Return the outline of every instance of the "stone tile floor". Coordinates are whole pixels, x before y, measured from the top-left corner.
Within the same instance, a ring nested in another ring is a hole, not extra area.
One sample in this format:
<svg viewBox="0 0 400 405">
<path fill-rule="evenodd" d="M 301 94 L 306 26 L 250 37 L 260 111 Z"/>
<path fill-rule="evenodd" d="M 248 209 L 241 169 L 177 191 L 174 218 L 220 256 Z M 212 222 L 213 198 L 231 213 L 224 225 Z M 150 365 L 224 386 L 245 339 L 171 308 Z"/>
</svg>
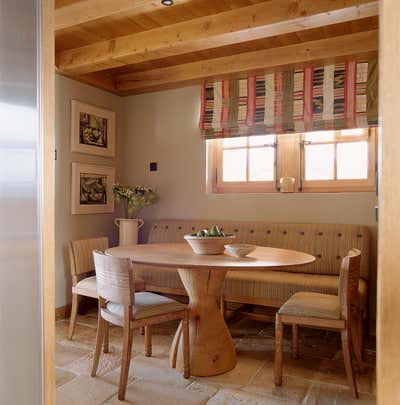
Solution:
<svg viewBox="0 0 400 405">
<path fill-rule="evenodd" d="M 274 325 L 243 319 L 228 323 L 238 352 L 238 363 L 235 369 L 223 375 L 206 378 L 193 377 L 186 381 L 180 374 L 168 366 L 168 352 L 177 323 L 168 323 L 153 329 L 153 358 L 144 357 L 144 337 L 138 333 L 134 336 L 132 359 L 126 397 L 126 402 L 132 404 L 185 405 L 190 404 L 227 405 L 295 404 L 326 405 L 357 404 L 362 405 L 375 404 L 375 349 L 373 340 L 367 341 L 365 353 L 366 361 L 369 366 L 364 374 L 356 376 L 361 398 L 353 401 L 348 390 L 338 334 L 330 332 L 302 329 L 300 337 L 300 359 L 294 361 L 290 356 L 290 329 L 287 333 L 284 348 L 284 374 L 283 387 L 274 387 L 273 379 Z M 97 377 L 91 378 L 90 373 L 96 333 L 97 315 L 95 311 L 79 316 L 73 340 L 67 340 L 68 319 L 56 323 L 56 363 L 57 405 L 70 405 L 119 404 L 117 397 L 122 341 L 122 328 L 112 327 L 110 331 L 110 354 L 102 354 Z"/>
</svg>

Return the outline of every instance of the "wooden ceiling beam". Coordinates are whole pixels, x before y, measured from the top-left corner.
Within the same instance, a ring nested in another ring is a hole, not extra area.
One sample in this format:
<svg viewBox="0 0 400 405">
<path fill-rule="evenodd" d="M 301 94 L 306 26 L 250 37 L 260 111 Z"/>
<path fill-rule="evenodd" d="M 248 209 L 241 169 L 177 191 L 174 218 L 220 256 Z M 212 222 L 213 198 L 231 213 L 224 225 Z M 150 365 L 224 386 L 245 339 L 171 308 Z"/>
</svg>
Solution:
<svg viewBox="0 0 400 405">
<path fill-rule="evenodd" d="M 82 74 L 102 70 L 174 56 L 279 35 L 375 16 L 379 14 L 379 2 L 374 0 L 270 0 L 264 2 L 179 23 L 91 44 L 83 47 L 63 51 L 56 54 L 56 63 L 59 69 L 70 74 Z"/>
<path fill-rule="evenodd" d="M 96 87 L 114 94 L 119 95 L 118 91 L 117 91 L 115 83 L 115 79 L 110 73 L 106 72 L 97 72 L 84 75 L 76 76 L 67 75 L 56 68 L 56 73 L 77 81 Z"/>
<path fill-rule="evenodd" d="M 58 31 L 64 29 L 70 28 L 77 25 L 87 23 L 91 21 L 114 15 L 123 12 L 130 12 L 131 16 L 152 12 L 164 8 L 160 1 L 154 0 L 84 0 L 79 2 L 68 5 L 58 8 L 56 8 L 54 17 L 55 19 L 55 30 Z M 192 0 L 174 0 L 174 4 L 178 5 L 190 2 Z"/>
<path fill-rule="evenodd" d="M 166 89 L 191 84 L 199 83 L 208 78 L 238 77 L 253 73 L 263 73 L 278 67 L 295 66 L 301 64 L 315 62 L 331 62 L 346 59 L 350 57 L 364 57 L 375 55 L 378 48 L 378 30 L 367 31 L 297 44 L 212 59 L 157 69 L 122 75 L 116 77 L 116 88 L 120 95 L 141 93 Z"/>
</svg>

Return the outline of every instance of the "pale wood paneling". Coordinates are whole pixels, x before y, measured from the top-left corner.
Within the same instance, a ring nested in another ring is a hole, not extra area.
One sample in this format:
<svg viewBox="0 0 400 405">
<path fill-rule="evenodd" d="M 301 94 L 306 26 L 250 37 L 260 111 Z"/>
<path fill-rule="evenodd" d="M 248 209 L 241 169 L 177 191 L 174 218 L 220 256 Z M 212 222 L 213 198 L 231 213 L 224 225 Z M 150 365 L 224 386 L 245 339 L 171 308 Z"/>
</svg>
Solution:
<svg viewBox="0 0 400 405">
<path fill-rule="evenodd" d="M 400 350 L 399 346 L 400 332 L 399 312 L 400 302 L 399 286 L 400 282 L 400 233 L 398 221 L 400 214 L 400 184 L 399 180 L 400 166 L 399 152 L 400 148 L 400 138 L 398 133 L 400 110 L 400 83 L 397 79 L 400 62 L 400 26 L 399 22 L 400 4 L 399 0 L 386 0 L 382 3 L 381 30 L 381 66 L 380 103 L 382 118 L 380 192 L 379 206 L 378 278 L 377 363 L 377 394 L 378 404 L 383 405 L 400 403 L 400 391 L 399 387 L 400 375 Z"/>
</svg>

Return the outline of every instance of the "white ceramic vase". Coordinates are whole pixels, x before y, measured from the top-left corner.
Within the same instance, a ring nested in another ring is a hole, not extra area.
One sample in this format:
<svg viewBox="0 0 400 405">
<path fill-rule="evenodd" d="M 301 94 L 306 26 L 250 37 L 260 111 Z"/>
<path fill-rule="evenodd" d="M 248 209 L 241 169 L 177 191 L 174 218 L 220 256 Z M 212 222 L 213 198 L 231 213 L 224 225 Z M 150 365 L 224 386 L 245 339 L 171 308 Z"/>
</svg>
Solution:
<svg viewBox="0 0 400 405">
<path fill-rule="evenodd" d="M 114 222 L 119 229 L 119 246 L 124 246 L 133 245 L 138 243 L 138 230 L 143 226 L 144 222 L 142 219 L 135 219 L 117 218 Z"/>
</svg>

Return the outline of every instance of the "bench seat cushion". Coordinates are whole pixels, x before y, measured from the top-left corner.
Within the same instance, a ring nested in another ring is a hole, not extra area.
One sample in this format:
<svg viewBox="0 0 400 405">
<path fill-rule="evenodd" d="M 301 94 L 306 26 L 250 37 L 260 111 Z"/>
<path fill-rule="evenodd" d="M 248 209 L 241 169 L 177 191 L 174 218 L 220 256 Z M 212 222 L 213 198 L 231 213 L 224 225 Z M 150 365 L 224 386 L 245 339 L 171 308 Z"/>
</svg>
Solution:
<svg viewBox="0 0 400 405">
<path fill-rule="evenodd" d="M 231 301 L 279 307 L 297 292 L 304 291 L 328 294 L 337 294 L 338 289 L 339 277 L 335 275 L 325 275 L 297 273 L 282 271 L 267 270 L 265 271 L 232 271 L 228 272 L 225 282 L 224 291 L 224 295 L 228 301 Z M 176 269 L 160 267 L 154 267 L 142 265 L 137 265 L 135 268 L 136 275 L 145 280 L 146 286 L 146 290 L 186 295 L 182 282 Z M 367 297 L 367 285 L 366 280 L 360 279 L 359 290 L 360 306 L 365 309 Z"/>
</svg>

